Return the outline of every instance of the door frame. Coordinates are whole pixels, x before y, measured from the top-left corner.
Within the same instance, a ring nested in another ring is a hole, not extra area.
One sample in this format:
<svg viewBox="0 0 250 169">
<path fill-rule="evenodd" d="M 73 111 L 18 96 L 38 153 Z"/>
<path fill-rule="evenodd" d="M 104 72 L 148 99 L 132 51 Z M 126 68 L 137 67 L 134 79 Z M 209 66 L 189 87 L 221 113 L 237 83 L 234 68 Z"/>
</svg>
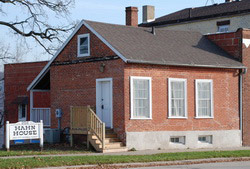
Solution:
<svg viewBox="0 0 250 169">
<path fill-rule="evenodd" d="M 99 101 L 101 96 L 100 92 L 101 88 L 100 89 L 101 85 L 100 86 L 101 82 L 110 82 L 110 105 L 111 103 L 110 107 L 111 106 L 110 110 L 111 115 L 110 119 L 111 117 L 111 128 L 113 128 L 113 79 L 111 78 L 103 78 L 99 79 L 96 79 L 96 113 L 99 112 L 100 107 L 97 105 L 99 105 L 98 102 Z"/>
</svg>

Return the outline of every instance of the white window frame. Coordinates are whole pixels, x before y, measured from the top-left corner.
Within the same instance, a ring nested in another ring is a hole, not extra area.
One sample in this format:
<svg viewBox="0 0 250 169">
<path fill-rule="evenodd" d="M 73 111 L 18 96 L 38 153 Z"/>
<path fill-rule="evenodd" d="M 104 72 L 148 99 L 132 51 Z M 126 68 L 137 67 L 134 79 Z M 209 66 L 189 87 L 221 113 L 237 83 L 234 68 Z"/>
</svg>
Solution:
<svg viewBox="0 0 250 169">
<path fill-rule="evenodd" d="M 18 104 L 18 121 L 26 121 L 27 119 L 27 105 L 25 104 Z M 20 112 L 22 109 L 22 105 L 25 105 L 25 118 L 20 118 L 20 113 L 22 112 Z"/>
<path fill-rule="evenodd" d="M 213 93 L 213 80 L 209 79 L 196 79 L 195 82 L 195 96 L 196 104 L 195 102 L 196 106 L 195 105 L 196 109 L 196 117 L 194 118 L 201 119 L 205 119 L 214 118 L 214 108 Z M 201 82 L 211 83 L 211 92 L 210 90 L 211 94 L 210 92 L 211 96 L 211 116 L 199 116 L 198 107 L 198 83 Z"/>
<path fill-rule="evenodd" d="M 77 50 L 78 57 L 83 57 L 90 56 L 90 34 L 80 34 L 82 35 L 78 35 L 77 46 L 78 47 Z M 86 38 L 87 36 L 88 40 L 88 53 L 84 54 L 80 54 L 80 39 L 82 38 Z"/>
<path fill-rule="evenodd" d="M 168 78 L 168 118 L 181 119 L 186 119 L 188 118 L 187 109 L 187 79 L 177 78 Z M 184 107 L 185 115 L 184 117 L 176 116 L 172 116 L 172 111 L 171 106 L 172 108 L 171 95 L 171 82 L 174 82 L 172 81 L 183 82 L 184 82 L 184 91 L 185 89 L 184 93 L 185 95 L 184 99 L 185 97 L 185 103 L 184 101 L 185 106 Z"/>
<path fill-rule="evenodd" d="M 173 144 L 180 144 L 185 145 L 186 143 L 186 137 L 184 136 L 171 136 L 170 139 L 170 143 Z M 172 142 L 171 139 L 175 139 L 178 138 L 179 140 L 179 142 Z"/>
<path fill-rule="evenodd" d="M 199 143 L 208 144 L 213 144 L 213 136 L 211 135 L 199 135 L 198 137 L 198 141 Z M 201 137 L 205 137 L 205 141 L 200 141 L 199 138 Z"/>
<path fill-rule="evenodd" d="M 218 31 L 216 32 L 222 32 L 220 33 L 229 32 L 230 25 L 221 25 L 219 26 L 218 27 Z M 225 28 L 229 29 L 226 31 L 221 31 L 222 29 L 226 29 Z"/>
<path fill-rule="evenodd" d="M 131 119 L 143 120 L 147 120 L 148 119 L 148 120 L 152 119 L 152 78 L 150 77 L 133 76 L 132 76 L 130 78 L 130 100 L 131 106 L 130 104 L 131 108 Z M 150 116 L 149 118 L 143 118 L 133 117 L 134 112 L 133 109 L 133 97 L 134 99 L 133 94 L 134 96 L 133 89 L 134 89 L 133 84 L 133 80 L 136 79 L 149 80 L 149 110 Z"/>
</svg>

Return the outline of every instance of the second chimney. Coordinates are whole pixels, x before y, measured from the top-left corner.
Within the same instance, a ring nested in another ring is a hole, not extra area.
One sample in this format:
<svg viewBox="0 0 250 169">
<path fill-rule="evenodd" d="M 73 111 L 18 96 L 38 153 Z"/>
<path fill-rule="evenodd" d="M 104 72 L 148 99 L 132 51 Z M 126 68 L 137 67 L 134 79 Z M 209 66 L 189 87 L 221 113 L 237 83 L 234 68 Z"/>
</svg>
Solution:
<svg viewBox="0 0 250 169">
<path fill-rule="evenodd" d="M 138 25 L 138 8 L 136 7 L 126 7 L 126 25 L 128 26 L 132 26 L 137 27 Z"/>
<path fill-rule="evenodd" d="M 142 22 L 145 23 L 150 22 L 155 20 L 155 7 L 154 6 L 146 5 L 144 6 L 143 7 L 143 18 Z"/>
</svg>

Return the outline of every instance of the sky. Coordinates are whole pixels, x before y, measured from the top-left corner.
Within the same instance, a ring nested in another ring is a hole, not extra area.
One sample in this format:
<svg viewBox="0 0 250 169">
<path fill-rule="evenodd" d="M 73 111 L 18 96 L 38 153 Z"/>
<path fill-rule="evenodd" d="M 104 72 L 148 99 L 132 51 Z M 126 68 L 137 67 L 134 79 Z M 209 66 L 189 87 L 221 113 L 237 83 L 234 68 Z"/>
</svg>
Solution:
<svg viewBox="0 0 250 169">
<path fill-rule="evenodd" d="M 155 14 L 156 18 L 185 8 L 198 7 L 212 4 L 212 0 L 76 0 L 74 7 L 70 8 L 71 15 L 69 17 L 71 21 L 79 21 L 83 19 L 96 21 L 109 23 L 120 24 L 125 25 L 125 7 L 132 6 L 138 7 L 139 11 L 138 15 L 140 24 L 142 21 L 142 5 L 151 5 L 155 6 Z M 51 58 L 52 56 L 44 53 L 43 49 L 38 45 L 35 44 L 33 40 L 28 40 L 30 48 L 28 49 L 24 46 L 22 46 L 22 56 L 21 61 L 24 62 L 34 61 L 47 60 Z M 13 44 L 17 44 L 16 36 L 11 35 L 10 29 L 9 31 L 5 26 L 0 26 L 0 37 L 1 41 L 11 45 L 10 50 L 16 50 Z M 16 17 L 20 16 L 20 11 L 7 7 L 3 6 L 7 12 L 6 16 L 1 16 L 6 18 L 3 20 L 11 20 Z M 59 23 L 58 18 L 57 18 L 49 17 L 50 21 Z M 213 0 L 216 3 L 221 3 L 225 2 L 225 0 Z M 0 71 L 3 67 L 3 63 L 0 62 Z"/>
</svg>

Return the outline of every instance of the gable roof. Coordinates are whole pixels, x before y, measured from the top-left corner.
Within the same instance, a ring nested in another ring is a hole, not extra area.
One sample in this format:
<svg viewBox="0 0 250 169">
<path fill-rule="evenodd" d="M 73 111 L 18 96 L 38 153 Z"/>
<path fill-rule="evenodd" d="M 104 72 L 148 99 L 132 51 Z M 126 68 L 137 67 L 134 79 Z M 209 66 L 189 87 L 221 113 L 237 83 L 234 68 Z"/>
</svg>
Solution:
<svg viewBox="0 0 250 169">
<path fill-rule="evenodd" d="M 214 44 L 204 36 L 197 32 L 172 31 L 161 29 L 156 29 L 156 35 L 151 33 L 151 29 L 147 28 L 134 27 L 104 23 L 82 20 L 75 30 L 65 43 L 62 46 L 48 64 L 44 68 L 36 78 L 30 85 L 27 90 L 30 90 L 48 71 L 51 64 L 56 58 L 67 44 L 80 28 L 83 24 L 84 25 L 109 47 L 126 63 L 140 63 L 153 64 L 166 65 L 183 66 L 206 67 L 233 68 L 244 68 L 244 66 L 239 62 L 233 59 L 234 58 Z"/>
<path fill-rule="evenodd" d="M 151 28 L 141 28 L 110 24 L 88 21 L 85 22 L 90 26 L 97 32 L 117 50 L 125 57 L 128 63 L 141 63 L 156 64 L 165 65 L 186 66 L 209 67 L 241 68 L 243 64 L 233 59 L 233 57 L 228 54 L 214 44 L 204 36 L 198 32 L 176 31 L 161 29 L 155 29 L 155 35 L 151 33 Z"/>
<path fill-rule="evenodd" d="M 153 22 L 145 23 L 140 24 L 140 26 L 146 26 L 144 27 L 155 26 L 166 25 L 171 24 L 175 24 L 183 22 L 189 22 L 212 18 L 227 16 L 250 13 L 250 1 L 248 0 L 244 0 L 240 1 L 237 1 L 218 4 L 207 6 L 192 8 L 188 8 L 166 15 L 158 18 L 154 21 Z"/>
</svg>

